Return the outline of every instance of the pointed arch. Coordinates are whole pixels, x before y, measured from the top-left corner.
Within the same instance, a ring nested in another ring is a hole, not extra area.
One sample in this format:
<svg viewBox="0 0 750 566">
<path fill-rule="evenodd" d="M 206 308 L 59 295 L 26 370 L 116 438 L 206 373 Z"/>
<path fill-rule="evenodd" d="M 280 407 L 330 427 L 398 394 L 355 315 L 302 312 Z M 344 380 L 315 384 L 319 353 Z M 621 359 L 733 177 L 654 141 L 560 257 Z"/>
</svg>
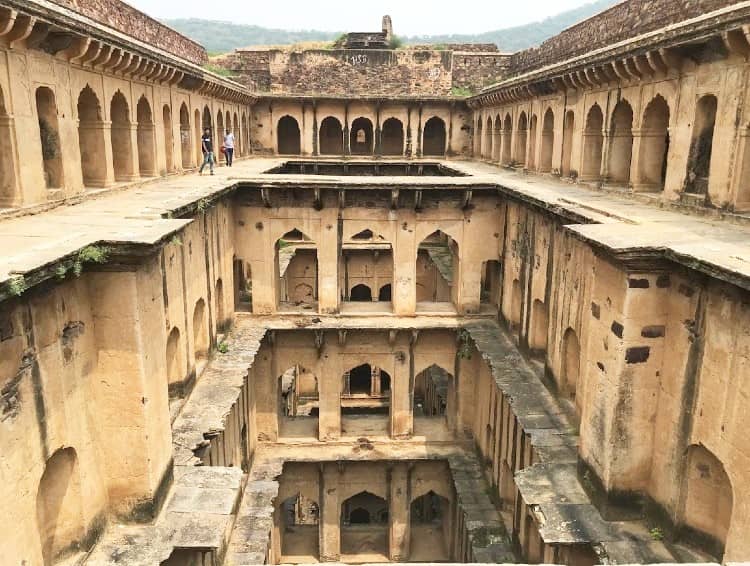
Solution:
<svg viewBox="0 0 750 566">
<path fill-rule="evenodd" d="M 193 159 L 191 154 L 192 148 L 190 114 L 187 105 L 183 102 L 180 107 L 180 139 L 181 153 L 182 169 L 191 169 Z"/>
<path fill-rule="evenodd" d="M 383 155 L 392 156 L 399 156 L 404 154 L 404 132 L 403 123 L 398 118 L 390 117 L 384 121 L 382 128 L 382 151 Z"/>
<path fill-rule="evenodd" d="M 540 172 L 550 172 L 552 168 L 554 137 L 554 124 L 555 120 L 554 113 L 551 108 L 548 108 L 545 113 L 543 121 L 541 136 L 541 149 L 539 169 Z"/>
<path fill-rule="evenodd" d="M 492 117 L 488 117 L 486 122 L 484 131 L 485 135 L 483 158 L 488 159 L 492 159 L 494 152 L 493 141 L 494 143 L 493 134 L 494 134 L 493 123 Z"/>
<path fill-rule="evenodd" d="M 447 135 L 445 122 L 441 117 L 433 116 L 426 121 L 423 136 L 423 143 L 422 147 L 424 156 L 446 156 L 446 145 Z"/>
<path fill-rule="evenodd" d="M 154 125 L 151 106 L 148 100 L 144 94 L 138 101 L 136 108 L 139 173 L 141 177 L 151 177 L 156 175 L 155 160 Z"/>
<path fill-rule="evenodd" d="M 458 298 L 457 291 L 457 279 L 460 272 L 459 263 L 460 259 L 458 243 L 449 235 L 440 230 L 436 230 L 421 241 L 418 247 L 416 262 L 417 278 L 417 302 L 453 302 L 455 307 Z"/>
<path fill-rule="evenodd" d="M 618 184 L 628 184 L 630 180 L 630 174 L 632 157 L 633 137 L 632 131 L 633 123 L 633 112 L 632 107 L 626 99 L 621 99 L 614 108 L 611 121 L 610 148 L 608 170 L 608 180 Z"/>
<path fill-rule="evenodd" d="M 511 164 L 512 160 L 512 153 L 511 148 L 513 133 L 513 128 L 512 119 L 510 113 L 506 113 L 503 123 L 502 144 L 502 162 L 505 166 Z"/>
<path fill-rule="evenodd" d="M 374 138 L 372 121 L 365 117 L 358 117 L 352 122 L 350 132 L 350 150 L 352 155 L 369 155 L 373 153 L 373 144 Z"/>
<path fill-rule="evenodd" d="M 336 118 L 332 116 L 328 116 L 322 120 L 319 132 L 319 146 L 321 155 L 342 155 L 344 151 L 343 148 L 343 129 L 340 121 Z"/>
<path fill-rule="evenodd" d="M 565 118 L 563 126 L 564 130 L 563 137 L 561 176 L 568 177 L 575 173 L 571 167 L 572 150 L 573 142 L 573 137 L 575 126 L 575 114 L 572 110 L 568 110 L 565 114 Z"/>
<path fill-rule="evenodd" d="M 536 114 L 531 117 L 529 129 L 529 139 L 527 157 L 527 168 L 530 170 L 535 170 L 537 161 L 536 153 L 538 129 L 538 118 Z"/>
<path fill-rule="evenodd" d="M 300 128 L 297 119 L 289 115 L 285 115 L 280 118 L 277 124 L 277 153 L 280 155 L 299 155 L 301 152 L 301 147 Z"/>
<path fill-rule="evenodd" d="M 513 159 L 525 167 L 527 164 L 527 153 L 526 155 L 527 148 L 528 120 L 526 112 L 522 111 L 519 115 L 515 148 Z"/>
<path fill-rule="evenodd" d="M 35 96 L 44 171 L 46 188 L 51 189 L 63 188 L 64 184 L 64 175 L 60 142 L 57 106 L 53 90 L 47 87 L 38 87 Z"/>
<path fill-rule="evenodd" d="M 174 157 L 174 141 L 172 115 L 171 107 L 168 103 L 163 106 L 163 123 L 164 133 L 165 155 L 165 162 L 167 175 L 175 170 Z"/>
<path fill-rule="evenodd" d="M 474 131 L 474 157 L 477 159 L 481 159 L 483 155 L 484 148 L 483 147 L 484 143 L 483 132 L 483 119 L 481 115 L 477 118 L 477 122 Z"/>
<path fill-rule="evenodd" d="M 78 129 L 83 181 L 86 187 L 104 187 L 108 185 L 107 173 L 104 148 L 105 148 L 104 129 L 101 106 L 97 96 L 91 87 L 87 85 L 79 95 L 77 106 L 79 125 Z"/>
<path fill-rule="evenodd" d="M 604 122 L 603 113 L 600 106 L 595 103 L 589 110 L 587 115 L 583 137 L 583 155 L 581 175 L 581 180 L 590 181 L 598 180 L 600 178 L 603 146 L 603 128 Z"/>
</svg>

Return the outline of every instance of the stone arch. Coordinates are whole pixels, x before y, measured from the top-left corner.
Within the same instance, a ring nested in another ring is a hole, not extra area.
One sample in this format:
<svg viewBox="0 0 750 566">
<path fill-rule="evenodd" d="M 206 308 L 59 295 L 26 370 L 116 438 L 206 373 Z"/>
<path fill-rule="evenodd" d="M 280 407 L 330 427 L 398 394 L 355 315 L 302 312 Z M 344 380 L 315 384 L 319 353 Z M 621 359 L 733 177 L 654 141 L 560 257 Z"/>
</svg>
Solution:
<svg viewBox="0 0 750 566">
<path fill-rule="evenodd" d="M 373 142 L 374 138 L 373 131 L 373 125 L 371 120 L 365 117 L 359 117 L 352 121 L 350 132 L 350 150 L 352 155 L 369 155 L 373 153 Z"/>
<path fill-rule="evenodd" d="M 690 150 L 688 158 L 687 175 L 685 183 L 685 192 L 693 194 L 707 194 L 713 147 L 713 143 L 718 103 L 716 96 L 712 95 L 704 95 L 697 101 Z"/>
<path fill-rule="evenodd" d="M 166 354 L 168 385 L 179 383 L 183 380 L 184 372 L 182 358 L 182 352 L 180 340 L 180 332 L 177 327 L 173 327 L 167 339 Z"/>
<path fill-rule="evenodd" d="M 547 347 L 547 341 L 548 325 L 549 325 L 547 308 L 544 302 L 537 299 L 533 301 L 532 312 L 531 329 L 529 335 L 529 346 L 531 350 L 540 351 L 546 351 Z"/>
<path fill-rule="evenodd" d="M 353 302 L 372 302 L 372 291 L 370 287 L 366 285 L 362 284 L 357 284 L 351 288 L 349 300 Z"/>
<path fill-rule="evenodd" d="M 633 109 L 626 99 L 621 99 L 614 108 L 611 121 L 610 148 L 608 170 L 608 181 L 620 184 L 626 184 L 630 182 L 630 173 L 632 156 L 633 136 L 632 132 L 633 120 Z"/>
<path fill-rule="evenodd" d="M 571 168 L 571 161 L 573 140 L 573 136 L 575 125 L 575 115 L 572 110 L 568 110 L 565 114 L 565 118 L 563 126 L 563 139 L 562 154 L 561 175 L 565 177 L 571 176 L 573 172 Z"/>
<path fill-rule="evenodd" d="M 688 447 L 686 454 L 687 465 L 685 474 L 683 499 L 684 503 L 682 522 L 685 527 L 684 538 L 699 538 L 707 541 L 710 550 L 718 560 L 722 561 L 733 510 L 733 490 L 731 482 L 722 462 L 703 445 L 694 444 Z"/>
<path fill-rule="evenodd" d="M 12 205 L 16 203 L 19 196 L 17 193 L 16 172 L 15 154 L 14 147 L 15 135 L 13 123 L 13 119 L 7 113 L 3 91 L 0 85 L 0 206 Z"/>
<path fill-rule="evenodd" d="M 224 297 L 223 282 L 221 278 L 216 281 L 215 288 L 215 292 L 214 294 L 216 302 L 216 324 L 218 328 L 223 330 L 227 325 L 227 323 L 224 305 Z"/>
<path fill-rule="evenodd" d="M 242 154 L 247 156 L 250 152 L 251 148 L 251 144 L 248 125 L 247 116 L 243 111 L 241 119 L 242 136 L 243 140 L 242 147 Z"/>
<path fill-rule="evenodd" d="M 319 146 L 321 155 L 343 155 L 343 129 L 340 121 L 336 118 L 332 116 L 328 116 L 322 120 L 319 132 Z"/>
<path fill-rule="evenodd" d="M 569 398 L 576 399 L 577 392 L 580 375 L 580 346 L 578 338 L 575 331 L 569 327 L 565 332 L 563 336 L 562 351 L 562 376 L 561 385 L 563 390 Z"/>
<path fill-rule="evenodd" d="M 494 154 L 494 145 L 493 134 L 494 130 L 492 117 L 487 117 L 486 125 L 484 130 L 485 134 L 484 151 L 482 156 L 486 159 L 492 159 Z"/>
<path fill-rule="evenodd" d="M 225 130 L 219 132 L 223 140 L 223 137 L 226 132 L 226 130 L 231 130 L 232 126 L 232 119 L 229 110 L 225 111 Z"/>
<path fill-rule="evenodd" d="M 383 122 L 382 129 L 382 141 L 381 146 L 383 155 L 392 156 L 399 156 L 404 154 L 404 132 L 403 123 L 398 118 L 390 117 Z"/>
<path fill-rule="evenodd" d="M 603 113 L 600 106 L 595 103 L 589 110 L 587 115 L 583 137 L 583 157 L 581 175 L 581 180 L 599 180 L 601 173 L 601 167 L 603 143 L 604 138 L 603 133 L 603 128 L 604 122 Z"/>
<path fill-rule="evenodd" d="M 301 142 L 299 125 L 297 119 L 289 115 L 285 115 L 280 118 L 277 124 L 277 153 L 281 155 L 299 155 L 301 152 Z"/>
<path fill-rule="evenodd" d="M 169 104 L 165 104 L 163 107 L 163 120 L 166 167 L 166 172 L 168 173 L 173 172 L 175 168 L 174 161 L 174 142 L 172 116 L 172 111 Z"/>
<path fill-rule="evenodd" d="M 243 153 L 244 142 L 244 138 L 240 129 L 239 128 L 239 122 L 237 113 L 235 112 L 233 115 L 232 127 L 232 131 L 236 137 L 235 150 L 236 155 L 241 156 Z"/>
<path fill-rule="evenodd" d="M 183 102 L 180 107 L 180 140 L 181 152 L 182 168 L 187 169 L 191 168 L 192 157 L 191 152 L 192 145 L 191 136 L 190 113 L 186 104 Z"/>
<path fill-rule="evenodd" d="M 415 370 L 413 400 L 414 398 L 414 415 L 424 417 L 443 417 L 447 419 L 450 428 L 452 429 L 455 421 L 456 414 L 456 400 L 455 381 L 451 373 L 435 363 L 420 371 Z"/>
<path fill-rule="evenodd" d="M 194 112 L 193 122 L 194 138 L 192 159 L 195 160 L 195 164 L 199 166 L 202 162 L 202 155 L 201 146 L 202 142 L 201 119 L 201 112 L 197 108 Z"/>
<path fill-rule="evenodd" d="M 479 115 L 475 129 L 474 136 L 474 154 L 475 158 L 481 158 L 483 155 L 483 144 L 484 140 L 482 135 L 483 129 L 483 118 Z"/>
<path fill-rule="evenodd" d="M 545 113 L 543 121 L 541 137 L 541 149 L 539 171 L 542 172 L 547 172 L 551 171 L 552 167 L 554 136 L 554 113 L 551 108 L 548 108 Z"/>
<path fill-rule="evenodd" d="M 491 157 L 493 161 L 501 162 L 503 150 L 503 125 L 502 120 L 499 114 L 497 114 L 494 119 L 494 126 L 489 138 L 493 140 L 492 149 L 492 153 Z"/>
<path fill-rule="evenodd" d="M 522 111 L 519 116 L 518 123 L 515 150 L 513 159 L 524 166 L 527 164 L 527 140 L 528 120 L 526 112 Z"/>
<path fill-rule="evenodd" d="M 154 128 L 153 117 L 150 103 L 145 95 L 140 97 L 136 107 L 137 131 L 138 156 L 139 162 L 139 172 L 142 177 L 156 176 L 155 159 Z"/>
<path fill-rule="evenodd" d="M 216 129 L 213 133 L 214 149 L 214 158 L 217 164 L 221 160 L 226 160 L 225 155 L 220 150 L 221 144 L 225 130 L 223 112 L 219 109 L 216 116 Z"/>
<path fill-rule="evenodd" d="M 657 95 L 650 101 L 645 110 L 642 122 L 639 167 L 639 177 L 638 182 L 639 186 L 655 190 L 662 190 L 666 181 L 667 159 L 670 143 L 669 130 L 670 110 L 666 101 L 661 95 Z"/>
<path fill-rule="evenodd" d="M 205 302 L 202 297 L 196 303 L 193 314 L 193 330 L 194 352 L 196 361 L 207 361 L 209 352 L 209 333 L 207 317 L 207 311 Z"/>
<path fill-rule="evenodd" d="M 100 101 L 91 87 L 87 85 L 80 93 L 77 104 L 79 143 L 83 181 L 85 187 L 103 187 L 108 184 L 105 157 L 105 136 Z"/>
<path fill-rule="evenodd" d="M 512 119 L 510 113 L 507 113 L 504 119 L 503 125 L 502 142 L 502 163 L 506 165 L 510 164 L 512 161 L 512 142 L 513 128 Z"/>
<path fill-rule="evenodd" d="M 59 558 L 69 552 L 77 550 L 84 535 L 83 499 L 84 495 L 82 490 L 78 459 L 75 449 L 68 447 L 57 450 L 47 461 L 39 485 L 36 498 L 36 514 L 43 559 L 45 566 L 53 564 Z"/>
<path fill-rule="evenodd" d="M 341 523 L 342 526 L 356 525 L 388 524 L 388 503 L 385 499 L 367 491 L 363 491 L 354 495 L 342 502 Z"/>
<path fill-rule="evenodd" d="M 521 323 L 522 309 L 522 293 L 520 281 L 516 279 L 512 282 L 511 299 L 511 309 L 510 316 L 512 324 L 517 325 Z"/>
<path fill-rule="evenodd" d="M 422 152 L 424 156 L 445 156 L 446 152 L 446 142 L 447 138 L 446 125 L 443 119 L 434 115 L 426 121 L 423 136 L 423 150 Z"/>
<path fill-rule="evenodd" d="M 457 282 L 460 271 L 460 263 L 459 246 L 455 239 L 441 230 L 436 230 L 423 239 L 419 244 L 417 250 L 417 302 L 445 302 L 452 301 L 455 305 L 457 301 Z"/>
<path fill-rule="evenodd" d="M 388 283 L 380 287 L 378 294 L 378 302 L 392 302 L 392 284 Z"/>
<path fill-rule="evenodd" d="M 44 171 L 46 188 L 51 189 L 63 188 L 64 179 L 58 120 L 58 112 L 54 93 L 49 87 L 38 87 L 35 94 L 37 115 L 38 119 Z"/>
<path fill-rule="evenodd" d="M 536 114 L 531 117 L 529 129 L 529 144 L 527 162 L 527 168 L 533 171 L 536 167 L 536 151 L 538 123 L 538 118 Z"/>
<path fill-rule="evenodd" d="M 317 502 L 304 496 L 299 492 L 281 502 L 279 508 L 281 523 L 279 531 L 281 552 L 282 556 L 308 556 L 319 557 L 319 538 L 318 533 L 320 518 L 320 510 Z"/>
<path fill-rule="evenodd" d="M 114 95 L 111 101 L 110 108 L 111 132 L 111 140 L 114 172 L 116 181 L 128 181 L 133 179 L 133 162 L 131 136 L 132 131 L 130 117 L 130 112 L 127 100 L 123 94 L 118 90 Z"/>
<path fill-rule="evenodd" d="M 212 118 L 211 113 L 209 107 L 205 104 L 203 112 L 201 123 L 203 131 L 207 129 L 213 133 L 213 129 Z"/>
<path fill-rule="evenodd" d="M 317 299 L 317 249 L 314 241 L 299 229 L 294 228 L 281 236 L 275 243 L 275 259 L 277 279 L 277 303 L 291 303 L 297 305 L 313 305 Z"/>
<path fill-rule="evenodd" d="M 413 499 L 410 506 L 411 524 L 440 524 L 449 511 L 449 501 L 444 497 L 431 490 L 424 494 Z"/>
<path fill-rule="evenodd" d="M 280 436 L 294 436 L 300 432 L 300 424 L 308 436 L 315 433 L 307 427 L 318 419 L 319 411 L 319 377 L 314 373 L 301 364 L 297 363 L 287 368 L 278 378 L 278 398 L 279 408 L 278 412 L 279 432 Z M 288 426 L 293 421 L 295 426 Z"/>
<path fill-rule="evenodd" d="M 357 233 L 351 237 L 352 240 L 369 241 L 374 239 L 374 232 L 368 228 Z"/>
</svg>

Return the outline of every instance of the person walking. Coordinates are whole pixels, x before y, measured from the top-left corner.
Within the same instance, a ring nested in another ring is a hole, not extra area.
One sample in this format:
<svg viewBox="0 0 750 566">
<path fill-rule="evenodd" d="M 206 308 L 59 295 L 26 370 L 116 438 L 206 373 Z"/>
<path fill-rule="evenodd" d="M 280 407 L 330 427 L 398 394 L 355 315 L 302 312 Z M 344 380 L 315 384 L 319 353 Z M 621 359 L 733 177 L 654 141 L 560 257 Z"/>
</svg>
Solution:
<svg viewBox="0 0 750 566">
<path fill-rule="evenodd" d="M 214 176 L 214 159 L 213 144 L 210 129 L 206 128 L 202 137 L 201 147 L 203 155 L 203 162 L 199 170 L 199 174 L 202 175 L 205 167 L 208 164 L 210 168 L 210 174 Z"/>
<path fill-rule="evenodd" d="M 224 143 L 223 143 L 225 154 L 226 159 L 226 163 L 228 167 L 233 167 L 233 162 L 235 137 L 231 130 L 227 128 L 224 138 Z"/>
</svg>

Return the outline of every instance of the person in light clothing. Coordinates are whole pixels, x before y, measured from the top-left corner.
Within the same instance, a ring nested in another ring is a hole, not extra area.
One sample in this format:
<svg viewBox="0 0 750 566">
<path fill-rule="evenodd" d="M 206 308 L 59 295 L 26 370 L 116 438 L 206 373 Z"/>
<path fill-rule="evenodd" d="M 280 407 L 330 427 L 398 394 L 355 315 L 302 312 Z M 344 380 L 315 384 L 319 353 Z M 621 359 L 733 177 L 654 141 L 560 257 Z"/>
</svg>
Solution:
<svg viewBox="0 0 750 566">
<path fill-rule="evenodd" d="M 226 159 L 226 163 L 228 167 L 233 167 L 233 160 L 235 139 L 234 135 L 228 128 L 224 137 L 224 147 Z"/>
</svg>

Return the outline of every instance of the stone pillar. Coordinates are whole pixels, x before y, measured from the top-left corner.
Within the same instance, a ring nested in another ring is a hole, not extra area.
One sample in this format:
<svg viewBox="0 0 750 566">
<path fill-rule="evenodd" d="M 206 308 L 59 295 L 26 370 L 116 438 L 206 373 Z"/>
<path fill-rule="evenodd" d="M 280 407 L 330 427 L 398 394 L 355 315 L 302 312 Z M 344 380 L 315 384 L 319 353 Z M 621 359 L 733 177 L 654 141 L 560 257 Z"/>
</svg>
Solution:
<svg viewBox="0 0 750 566">
<path fill-rule="evenodd" d="M 318 295 L 319 313 L 324 314 L 332 314 L 338 312 L 339 301 L 338 286 L 339 252 L 338 223 L 338 208 L 329 208 L 320 211 L 320 227 L 317 251 L 318 265 Z"/>
<path fill-rule="evenodd" d="M 317 107 L 317 102 L 313 99 L 312 106 L 313 113 L 312 136 L 312 156 L 319 156 L 318 124 Z"/>
<path fill-rule="evenodd" d="M 131 271 L 103 273 L 91 273 L 86 277 L 93 316 L 92 336 L 99 354 L 91 379 L 94 397 L 91 401 L 96 408 L 92 426 L 101 435 L 103 466 L 101 472 L 109 493 L 109 502 L 114 513 L 138 521 L 154 518 L 172 477 L 172 455 L 165 352 L 167 343 L 160 263 L 156 256 Z"/>
<path fill-rule="evenodd" d="M 414 210 L 401 210 L 401 215 L 403 222 L 396 235 L 393 252 L 393 265 L 394 272 L 392 294 L 393 310 L 395 315 L 413 315 L 416 310 L 416 264 L 418 243 L 415 236 L 416 222 Z"/>
<path fill-rule="evenodd" d="M 339 473 L 339 464 L 334 462 L 321 464 L 319 537 L 319 553 L 321 562 L 339 562 L 341 550 L 340 529 Z"/>
<path fill-rule="evenodd" d="M 394 463 L 389 473 L 389 559 L 394 562 L 408 562 L 410 553 L 410 483 L 409 478 L 410 474 L 409 463 L 405 462 Z"/>
<path fill-rule="evenodd" d="M 392 438 L 410 438 L 413 433 L 413 421 L 412 384 L 413 380 L 411 374 L 411 340 L 416 341 L 416 334 L 411 334 L 407 332 L 399 332 L 393 346 L 396 357 L 392 379 L 390 401 L 390 413 L 391 417 L 390 430 Z"/>
<path fill-rule="evenodd" d="M 341 409 L 342 375 L 340 359 L 332 342 L 336 343 L 333 335 L 328 335 L 323 352 L 318 361 L 316 374 L 319 378 L 319 440 L 323 441 L 339 439 L 341 432 Z M 347 375 L 346 386 L 346 391 L 349 392 Z"/>
<path fill-rule="evenodd" d="M 345 106 L 344 125 L 343 134 L 344 138 L 343 142 L 344 151 L 344 155 L 347 156 L 351 154 L 350 146 L 349 123 L 349 108 L 347 103 Z"/>
<path fill-rule="evenodd" d="M 418 121 L 417 138 L 417 142 L 416 157 L 418 158 L 422 157 L 422 139 L 423 127 L 422 120 L 423 116 L 422 115 L 423 109 L 420 104 L 418 111 Z"/>
<path fill-rule="evenodd" d="M 138 151 L 138 130 L 137 123 L 130 123 L 129 128 L 129 134 L 131 147 L 130 162 L 130 166 L 129 166 L 131 173 L 128 180 L 136 180 L 140 178 Z M 182 163 L 180 160 L 180 168 L 182 167 Z"/>
<path fill-rule="evenodd" d="M 379 396 L 381 392 L 381 369 L 375 366 L 372 366 L 371 371 L 371 389 L 370 396 Z"/>
</svg>

